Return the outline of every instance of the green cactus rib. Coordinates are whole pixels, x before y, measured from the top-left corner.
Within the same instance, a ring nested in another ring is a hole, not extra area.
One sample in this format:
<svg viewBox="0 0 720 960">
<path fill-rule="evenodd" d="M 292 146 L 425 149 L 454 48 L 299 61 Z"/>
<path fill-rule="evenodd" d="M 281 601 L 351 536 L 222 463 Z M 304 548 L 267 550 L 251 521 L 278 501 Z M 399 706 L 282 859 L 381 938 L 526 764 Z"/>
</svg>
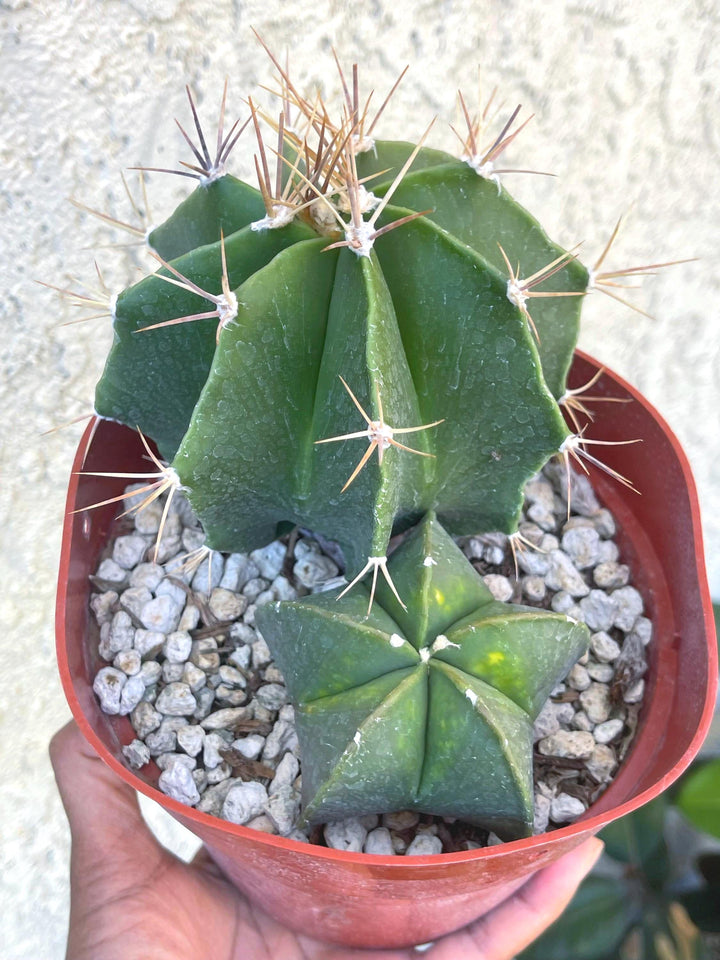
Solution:
<svg viewBox="0 0 720 960">
<path fill-rule="evenodd" d="M 314 595 L 292 603 L 269 604 L 257 610 L 257 622 L 283 674 L 294 704 L 303 765 L 303 815 L 307 823 L 407 808 L 481 823 L 506 840 L 529 834 L 532 823 L 532 723 L 553 687 L 588 647 L 588 628 L 559 614 L 497 602 L 436 518 L 429 513 L 391 556 L 388 567 L 408 606 L 404 611 L 386 584 L 379 584 L 373 611 L 366 616 L 367 592 L 361 590 L 338 599 L 336 593 Z"/>
<path fill-rule="evenodd" d="M 264 217 L 266 212 L 262 197 L 258 190 L 230 175 L 226 174 L 207 183 L 201 183 L 177 208 L 167 220 L 152 231 L 148 237 L 149 246 L 165 260 L 173 260 L 198 247 L 216 243 L 223 232 L 226 237 Z"/>
<path fill-rule="evenodd" d="M 356 573 L 370 556 L 384 556 L 392 531 L 408 527 L 433 507 L 453 534 L 516 528 L 525 481 L 559 448 L 568 433 L 558 407 L 545 386 L 533 341 L 521 312 L 507 300 L 505 280 L 476 253 L 431 222 L 419 220 L 377 242 L 377 256 L 359 257 L 349 251 L 323 253 L 324 240 L 306 241 L 285 250 L 238 289 L 239 317 L 222 330 L 212 369 L 173 465 L 205 527 L 209 543 L 216 549 L 248 550 L 258 546 L 258 529 L 271 535 L 275 524 L 283 519 L 306 525 L 341 543 L 350 569 Z M 387 424 L 399 429 L 445 420 L 439 427 L 411 434 L 413 448 L 434 455 L 432 459 L 391 447 L 385 450 L 382 466 L 375 454 L 344 494 L 340 490 L 367 447 L 367 438 L 316 445 L 312 442 L 364 429 L 366 425 L 340 382 L 344 376 L 371 419 L 378 419 L 376 387 L 380 392 Z"/>
<path fill-rule="evenodd" d="M 199 320 L 141 333 L 142 327 L 207 310 L 213 306 L 202 297 L 152 275 L 124 291 L 118 298 L 115 311 L 113 344 L 96 390 L 95 409 L 98 414 L 139 428 L 156 442 L 163 458 L 172 459 L 188 426 L 196 402 L 207 379 L 215 351 L 218 319 Z M 248 226 L 225 238 L 225 249 L 230 286 L 237 287 L 286 247 L 316 234 L 303 224 L 292 224 L 279 230 L 254 231 Z M 222 260 L 219 242 L 194 249 L 173 261 L 173 267 L 210 294 L 221 293 Z M 159 273 L 171 276 L 164 268 Z"/>
<path fill-rule="evenodd" d="M 470 166 L 447 155 L 444 163 L 440 151 L 432 151 L 432 159 L 420 150 L 424 169 L 419 169 L 417 159 L 393 196 L 393 205 L 414 210 L 430 210 L 428 218 L 474 249 L 507 277 L 507 269 L 500 249 L 501 245 L 514 269 L 519 263 L 522 277 L 529 277 L 564 253 L 563 249 L 550 241 L 538 222 L 501 187 L 494 182 L 480 177 Z M 546 382 L 554 396 L 559 397 L 564 394 L 567 375 L 578 336 L 582 296 L 532 299 L 529 308 L 539 336 L 538 348 Z M 586 292 L 588 281 L 588 271 L 576 260 L 572 260 L 537 289 L 558 292 Z M 407 144 L 377 143 L 378 158 L 402 158 Z M 377 196 L 383 196 L 393 179 L 392 169 L 372 190 Z"/>
</svg>

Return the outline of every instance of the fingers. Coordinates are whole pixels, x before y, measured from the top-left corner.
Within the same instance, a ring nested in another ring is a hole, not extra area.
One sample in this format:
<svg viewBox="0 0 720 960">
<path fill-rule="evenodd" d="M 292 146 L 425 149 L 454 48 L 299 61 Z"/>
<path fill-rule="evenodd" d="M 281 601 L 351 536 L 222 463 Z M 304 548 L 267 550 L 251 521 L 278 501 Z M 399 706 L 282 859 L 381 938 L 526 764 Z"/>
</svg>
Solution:
<svg viewBox="0 0 720 960">
<path fill-rule="evenodd" d="M 88 866 L 107 857 L 117 857 L 118 853 L 131 854 L 140 846 L 146 851 L 148 845 L 157 846 L 140 813 L 135 792 L 103 763 L 84 738 L 75 722 L 71 721 L 54 736 L 50 744 L 50 755 L 60 795 L 69 821 L 73 843 L 73 860 L 79 859 L 80 866 Z"/>
<path fill-rule="evenodd" d="M 510 898 L 463 930 L 440 941 L 426 954 L 427 960 L 510 960 L 531 943 L 559 917 L 602 853 L 604 844 L 596 838 L 591 838 L 549 866 L 539 871 Z"/>
</svg>

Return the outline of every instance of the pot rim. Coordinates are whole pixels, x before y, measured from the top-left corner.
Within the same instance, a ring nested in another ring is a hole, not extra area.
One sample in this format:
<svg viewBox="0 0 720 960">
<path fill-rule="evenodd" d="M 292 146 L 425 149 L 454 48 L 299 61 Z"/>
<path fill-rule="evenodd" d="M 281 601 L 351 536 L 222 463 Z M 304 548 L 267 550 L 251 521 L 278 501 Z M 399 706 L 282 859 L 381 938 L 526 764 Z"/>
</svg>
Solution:
<svg viewBox="0 0 720 960">
<path fill-rule="evenodd" d="M 56 649 L 62 685 L 73 716 L 86 739 L 104 762 L 129 785 L 180 818 L 262 846 L 274 847 L 299 856 L 306 856 L 342 864 L 362 864 L 400 871 L 408 865 L 403 857 L 342 851 L 268 834 L 215 817 L 174 800 L 141 779 L 114 757 L 101 740 L 84 714 L 74 688 L 65 647 L 65 593 L 59 589 L 56 607 Z M 708 644 L 708 673 L 703 709 L 697 730 L 682 756 L 665 775 L 641 793 L 599 814 L 582 817 L 570 825 L 530 837 L 474 850 L 412 857 L 413 867 L 437 866 L 509 856 L 581 835 L 594 834 L 613 820 L 630 813 L 659 795 L 686 770 L 696 755 L 709 729 L 714 713 L 718 679 L 718 652 L 715 644 Z M 575 350 L 575 356 L 600 368 L 651 415 L 671 444 L 680 466 L 690 502 L 693 541 L 697 548 L 697 565 L 701 580 L 700 588 L 706 634 L 714 637 L 714 616 L 707 582 L 698 496 L 688 460 L 676 436 L 664 419 L 642 394 L 623 378 L 581 350 Z M 68 578 L 73 525 L 68 522 L 75 500 L 82 463 L 100 418 L 95 416 L 85 430 L 74 459 L 68 490 L 59 571 L 59 584 Z"/>
</svg>

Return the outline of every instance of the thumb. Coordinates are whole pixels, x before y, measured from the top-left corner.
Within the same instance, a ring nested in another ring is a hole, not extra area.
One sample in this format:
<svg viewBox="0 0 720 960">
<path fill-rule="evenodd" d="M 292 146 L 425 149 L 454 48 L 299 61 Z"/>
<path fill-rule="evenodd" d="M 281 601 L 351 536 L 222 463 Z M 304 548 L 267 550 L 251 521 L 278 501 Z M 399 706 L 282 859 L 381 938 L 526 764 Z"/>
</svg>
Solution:
<svg viewBox="0 0 720 960">
<path fill-rule="evenodd" d="M 98 756 L 81 733 L 75 721 L 71 721 L 55 734 L 50 743 L 49 752 L 60 795 L 70 826 L 72 841 L 73 870 L 89 870 L 111 858 L 116 864 L 119 858 L 126 860 L 156 860 L 162 850 L 143 820 L 135 792 L 114 773 Z"/>
</svg>

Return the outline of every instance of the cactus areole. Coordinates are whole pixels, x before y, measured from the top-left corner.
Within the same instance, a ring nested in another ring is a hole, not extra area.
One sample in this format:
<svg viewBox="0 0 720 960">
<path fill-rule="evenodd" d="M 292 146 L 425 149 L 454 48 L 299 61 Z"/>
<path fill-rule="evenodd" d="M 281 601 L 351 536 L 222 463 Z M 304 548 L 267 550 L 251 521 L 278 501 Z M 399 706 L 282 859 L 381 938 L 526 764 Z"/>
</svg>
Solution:
<svg viewBox="0 0 720 960">
<path fill-rule="evenodd" d="M 551 457 L 579 446 L 560 409 L 589 274 L 576 258 L 551 242 L 535 220 L 508 195 L 492 163 L 515 134 L 504 133 L 482 157 L 476 149 L 477 124 L 469 119 L 466 152 L 461 159 L 421 145 L 371 139 L 353 108 L 337 123 L 321 108 L 293 94 L 277 122 L 277 170 L 271 175 L 259 116 L 253 105 L 260 190 L 224 173 L 227 137 L 214 162 L 208 155 L 195 190 L 147 240 L 162 266 L 118 296 L 114 305 L 114 341 L 95 395 L 97 414 L 136 427 L 157 444 L 162 489 L 182 487 L 205 528 L 208 546 L 220 551 L 250 552 L 276 537 L 279 523 L 301 525 L 339 543 L 344 553 L 349 589 L 259 608 L 256 619 L 285 677 L 295 707 L 301 744 L 305 819 L 308 823 L 408 808 L 467 819 L 510 839 L 529 834 L 532 824 L 532 722 L 549 693 L 588 646 L 588 630 L 564 615 L 496 602 L 451 537 L 494 531 L 516 534 L 525 484 Z M 392 536 L 414 528 L 393 554 L 389 547 Z M 286 121 L 290 105 L 299 112 L 293 125 Z"/>
</svg>

